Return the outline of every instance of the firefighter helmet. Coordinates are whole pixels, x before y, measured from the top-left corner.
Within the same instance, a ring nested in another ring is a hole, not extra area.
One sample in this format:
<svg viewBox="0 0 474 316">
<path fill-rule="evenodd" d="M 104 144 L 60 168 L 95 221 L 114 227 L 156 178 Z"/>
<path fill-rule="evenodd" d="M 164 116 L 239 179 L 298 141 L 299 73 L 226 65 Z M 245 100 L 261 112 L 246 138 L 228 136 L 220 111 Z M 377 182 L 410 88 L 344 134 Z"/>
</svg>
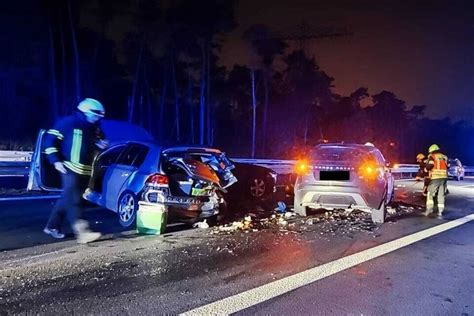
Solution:
<svg viewBox="0 0 474 316">
<path fill-rule="evenodd" d="M 428 152 L 431 153 L 432 153 L 432 152 L 440 150 L 439 146 L 437 144 L 433 144 L 429 147 Z"/>
<path fill-rule="evenodd" d="M 80 102 L 77 108 L 80 111 L 87 115 L 95 115 L 100 117 L 104 117 L 105 115 L 105 110 L 102 104 L 98 101 L 94 99 L 90 98 L 87 98 Z"/>
<path fill-rule="evenodd" d="M 421 153 L 419 153 L 416 157 L 416 159 L 417 161 L 425 159 L 425 155 Z"/>
</svg>

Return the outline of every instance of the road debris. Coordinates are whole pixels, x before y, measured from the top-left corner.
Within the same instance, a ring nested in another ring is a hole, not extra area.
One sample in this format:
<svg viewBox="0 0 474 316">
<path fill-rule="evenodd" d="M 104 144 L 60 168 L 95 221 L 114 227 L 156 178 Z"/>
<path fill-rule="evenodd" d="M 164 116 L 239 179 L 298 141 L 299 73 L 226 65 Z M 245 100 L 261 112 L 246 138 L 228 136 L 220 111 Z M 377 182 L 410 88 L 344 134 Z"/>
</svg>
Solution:
<svg viewBox="0 0 474 316">
<path fill-rule="evenodd" d="M 194 228 L 206 229 L 209 228 L 209 224 L 207 222 L 205 218 L 202 222 L 198 222 L 193 225 Z"/>
<path fill-rule="evenodd" d="M 280 200 L 277 204 L 277 207 L 275 209 L 276 212 L 281 214 L 285 213 L 285 211 L 287 207 L 285 203 L 281 201 Z"/>
<path fill-rule="evenodd" d="M 285 234 L 289 232 L 300 233 L 307 231 L 318 231 L 322 235 L 339 235 L 353 238 L 353 233 L 360 232 L 364 232 L 373 233 L 375 237 L 379 236 L 375 232 L 379 230 L 381 226 L 373 224 L 370 213 L 355 209 L 318 210 L 312 215 L 303 218 L 292 211 L 282 202 L 278 207 L 274 208 L 273 211 L 261 212 L 249 212 L 244 216 L 229 223 L 222 224 L 211 229 L 209 234 L 222 234 L 247 233 L 257 232 L 261 230 L 271 230 Z M 420 208 L 413 205 L 403 205 L 395 202 L 392 206 L 387 207 L 387 222 L 394 223 L 397 217 L 413 213 Z"/>
</svg>

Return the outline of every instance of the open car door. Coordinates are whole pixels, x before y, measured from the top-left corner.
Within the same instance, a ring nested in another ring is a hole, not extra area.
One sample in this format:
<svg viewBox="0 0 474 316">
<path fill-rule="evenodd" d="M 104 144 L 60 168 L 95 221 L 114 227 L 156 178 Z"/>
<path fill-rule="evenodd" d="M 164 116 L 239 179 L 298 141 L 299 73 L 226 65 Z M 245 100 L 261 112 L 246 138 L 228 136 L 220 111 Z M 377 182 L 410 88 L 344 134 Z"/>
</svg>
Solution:
<svg viewBox="0 0 474 316">
<path fill-rule="evenodd" d="M 60 175 L 49 162 L 44 151 L 44 139 L 46 135 L 46 130 L 40 130 L 35 147 L 31 162 L 28 183 L 27 190 L 61 191 L 61 180 Z M 101 123 L 101 127 L 110 143 L 111 144 L 119 143 L 123 141 L 153 141 L 153 137 L 148 132 L 142 128 L 127 122 L 108 120 L 103 120 Z"/>
<path fill-rule="evenodd" d="M 56 191 L 61 191 L 61 180 L 59 172 L 56 170 L 52 164 L 50 164 L 46 156 L 44 145 L 44 141 L 46 134 L 46 130 L 40 130 L 36 143 L 34 152 L 31 161 L 27 190 L 31 190 Z"/>
</svg>

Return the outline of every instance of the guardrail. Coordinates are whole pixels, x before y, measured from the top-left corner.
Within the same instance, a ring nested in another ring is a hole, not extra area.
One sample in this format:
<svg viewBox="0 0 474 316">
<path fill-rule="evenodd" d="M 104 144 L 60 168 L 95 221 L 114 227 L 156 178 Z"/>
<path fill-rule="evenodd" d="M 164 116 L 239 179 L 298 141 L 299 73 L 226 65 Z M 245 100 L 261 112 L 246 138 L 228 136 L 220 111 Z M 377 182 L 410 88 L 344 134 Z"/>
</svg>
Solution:
<svg viewBox="0 0 474 316">
<path fill-rule="evenodd" d="M 27 175 L 30 166 L 31 158 L 34 152 L 6 151 L 0 151 L 0 175 L 5 175 L 11 173 L 15 175 L 22 174 Z M 280 174 L 289 174 L 293 173 L 294 167 L 296 160 L 263 159 L 235 158 L 231 158 L 231 160 L 239 163 L 243 163 L 259 165 L 269 168 Z M 391 169 L 392 174 L 399 179 L 416 177 L 415 176 L 418 170 L 418 164 L 396 164 Z M 465 173 L 467 176 L 474 175 L 474 166 L 465 166 Z"/>
<path fill-rule="evenodd" d="M 33 152 L 21 151 L 10 151 L 0 150 L 0 162 L 30 162 Z"/>
<path fill-rule="evenodd" d="M 28 175 L 29 170 L 30 166 L 30 162 L 20 161 L 10 161 L 8 162 L 0 161 L 0 177 L 3 176 L 20 176 L 20 175 L 24 176 Z"/>
<path fill-rule="evenodd" d="M 391 173 L 392 173 L 394 178 L 397 179 L 403 179 L 412 178 L 416 177 L 416 175 L 420 167 L 416 164 L 395 164 L 391 169 Z"/>
<path fill-rule="evenodd" d="M 236 158 L 229 158 L 233 161 L 240 163 L 244 163 L 258 165 L 274 170 L 278 174 L 288 174 L 293 173 L 294 167 L 297 161 L 295 160 L 288 160 L 266 159 L 258 159 Z"/>
<path fill-rule="evenodd" d="M 234 162 L 246 163 L 264 166 L 273 170 L 278 173 L 286 174 L 293 173 L 294 166 L 297 160 L 287 160 L 265 159 L 258 159 L 236 158 L 231 158 Z M 395 164 L 390 170 L 396 179 L 414 178 L 420 167 L 416 164 Z M 474 175 L 474 166 L 464 166 L 465 170 L 465 175 L 470 176 Z"/>
</svg>

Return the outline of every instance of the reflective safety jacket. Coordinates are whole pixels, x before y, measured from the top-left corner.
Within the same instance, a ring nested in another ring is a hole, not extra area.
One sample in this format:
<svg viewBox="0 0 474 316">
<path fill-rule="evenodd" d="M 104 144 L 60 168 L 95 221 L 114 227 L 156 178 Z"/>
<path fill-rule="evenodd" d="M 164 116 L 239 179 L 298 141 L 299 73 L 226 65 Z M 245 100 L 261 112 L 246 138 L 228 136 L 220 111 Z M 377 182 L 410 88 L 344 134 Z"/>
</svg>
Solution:
<svg viewBox="0 0 474 316">
<path fill-rule="evenodd" d="M 430 173 L 430 178 L 434 180 L 435 179 L 447 179 L 448 177 L 448 172 L 447 174 L 448 166 L 448 157 L 439 152 L 435 152 L 435 153 L 430 154 L 428 158 L 428 162 L 426 168 Z"/>
<path fill-rule="evenodd" d="M 105 137 L 99 124 L 93 124 L 88 122 L 83 114 L 79 112 L 74 115 L 63 118 L 56 123 L 53 129 L 48 129 L 45 139 L 45 152 L 50 163 L 63 162 L 66 168 L 75 173 L 83 175 L 91 175 L 93 160 L 99 149 L 96 144 Z"/>
</svg>

